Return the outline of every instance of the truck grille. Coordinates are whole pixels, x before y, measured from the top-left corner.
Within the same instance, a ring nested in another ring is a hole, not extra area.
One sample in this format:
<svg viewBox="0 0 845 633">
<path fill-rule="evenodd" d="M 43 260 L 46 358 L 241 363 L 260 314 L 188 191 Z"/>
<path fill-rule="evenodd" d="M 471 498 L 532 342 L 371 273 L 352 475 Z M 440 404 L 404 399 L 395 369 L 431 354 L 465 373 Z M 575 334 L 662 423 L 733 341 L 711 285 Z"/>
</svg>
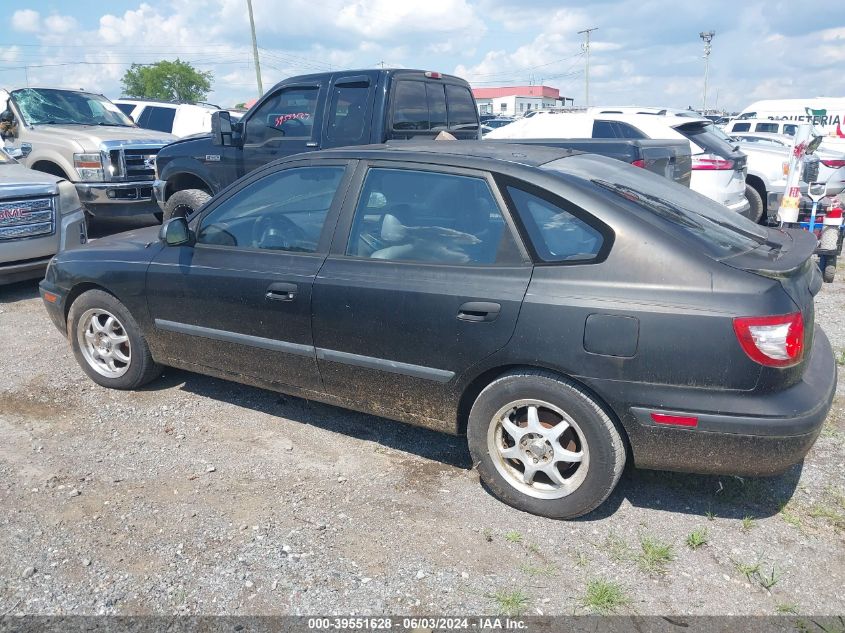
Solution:
<svg viewBox="0 0 845 633">
<path fill-rule="evenodd" d="M 53 234 L 55 220 L 53 202 L 52 198 L 39 198 L 0 202 L 0 240 L 8 240 Z"/>
<path fill-rule="evenodd" d="M 114 179 L 127 181 L 140 180 L 153 180 L 155 176 L 155 159 L 160 148 L 156 147 L 132 148 L 131 147 L 109 151 L 109 157 L 114 170 Z"/>
</svg>

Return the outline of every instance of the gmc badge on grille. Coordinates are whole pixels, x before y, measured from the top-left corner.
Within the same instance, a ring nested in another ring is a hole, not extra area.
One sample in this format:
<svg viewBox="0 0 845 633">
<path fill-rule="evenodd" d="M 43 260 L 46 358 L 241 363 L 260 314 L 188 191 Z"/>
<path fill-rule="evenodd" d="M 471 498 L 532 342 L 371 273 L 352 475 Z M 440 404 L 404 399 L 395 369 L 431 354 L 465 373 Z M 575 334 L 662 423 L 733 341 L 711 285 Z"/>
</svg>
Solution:
<svg viewBox="0 0 845 633">
<path fill-rule="evenodd" d="M 218 162 L 222 159 L 220 155 L 206 155 L 205 157 L 205 161 L 208 162 Z"/>
</svg>

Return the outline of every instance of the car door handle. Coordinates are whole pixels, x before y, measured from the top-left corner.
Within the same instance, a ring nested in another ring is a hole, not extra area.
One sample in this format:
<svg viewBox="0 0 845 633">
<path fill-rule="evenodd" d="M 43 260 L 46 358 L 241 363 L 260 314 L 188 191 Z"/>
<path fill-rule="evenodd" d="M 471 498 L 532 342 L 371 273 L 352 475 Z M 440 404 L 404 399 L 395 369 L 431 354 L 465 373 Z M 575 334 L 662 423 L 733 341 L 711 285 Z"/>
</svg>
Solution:
<svg viewBox="0 0 845 633">
<path fill-rule="evenodd" d="M 297 290 L 297 285 L 293 283 L 282 282 L 278 282 L 270 285 L 267 289 L 265 296 L 266 300 L 277 301 L 292 301 L 295 299 Z"/>
<path fill-rule="evenodd" d="M 491 302 L 467 302 L 460 306 L 457 318 L 464 321 L 477 322 L 493 321 L 499 314 L 501 308 L 500 304 Z"/>
</svg>

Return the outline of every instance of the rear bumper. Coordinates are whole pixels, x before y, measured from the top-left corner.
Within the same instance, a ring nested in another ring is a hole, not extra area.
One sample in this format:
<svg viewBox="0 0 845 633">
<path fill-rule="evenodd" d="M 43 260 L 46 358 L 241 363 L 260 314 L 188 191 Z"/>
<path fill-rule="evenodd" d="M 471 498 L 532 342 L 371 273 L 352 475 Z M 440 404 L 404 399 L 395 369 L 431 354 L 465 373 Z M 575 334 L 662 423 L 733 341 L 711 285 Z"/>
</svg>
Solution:
<svg viewBox="0 0 845 633">
<path fill-rule="evenodd" d="M 628 434 L 636 467 L 702 473 L 760 476 L 780 473 L 802 460 L 817 438 L 831 407 L 836 387 L 837 371 L 832 348 L 824 332 L 817 327 L 814 334 L 814 344 L 801 381 L 781 392 L 763 393 L 653 387 L 647 392 L 639 385 L 639 396 L 647 395 L 652 404 L 638 403 L 615 407 Z M 696 427 L 669 426 L 653 422 L 651 412 L 697 417 Z M 630 403 L 634 402 L 632 393 L 625 398 Z"/>
<path fill-rule="evenodd" d="M 153 181 L 138 181 L 132 182 L 75 183 L 80 200 L 87 211 L 92 215 L 104 217 L 118 217 L 158 213 L 160 210 L 153 197 Z"/>
</svg>

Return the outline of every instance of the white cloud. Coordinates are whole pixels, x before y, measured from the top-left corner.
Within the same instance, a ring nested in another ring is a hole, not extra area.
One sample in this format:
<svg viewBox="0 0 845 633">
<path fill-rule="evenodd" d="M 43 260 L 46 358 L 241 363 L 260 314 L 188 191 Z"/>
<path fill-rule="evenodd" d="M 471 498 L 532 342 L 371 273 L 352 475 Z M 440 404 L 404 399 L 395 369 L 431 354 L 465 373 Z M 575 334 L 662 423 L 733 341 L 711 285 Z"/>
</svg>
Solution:
<svg viewBox="0 0 845 633">
<path fill-rule="evenodd" d="M 74 17 L 64 15 L 54 14 L 44 19 L 44 24 L 49 32 L 55 34 L 63 34 L 76 31 L 79 27 L 78 23 Z"/>
<path fill-rule="evenodd" d="M 29 9 L 16 10 L 12 16 L 12 28 L 17 31 L 24 32 L 35 32 L 39 30 L 40 26 L 40 14 L 36 11 Z"/>
</svg>

